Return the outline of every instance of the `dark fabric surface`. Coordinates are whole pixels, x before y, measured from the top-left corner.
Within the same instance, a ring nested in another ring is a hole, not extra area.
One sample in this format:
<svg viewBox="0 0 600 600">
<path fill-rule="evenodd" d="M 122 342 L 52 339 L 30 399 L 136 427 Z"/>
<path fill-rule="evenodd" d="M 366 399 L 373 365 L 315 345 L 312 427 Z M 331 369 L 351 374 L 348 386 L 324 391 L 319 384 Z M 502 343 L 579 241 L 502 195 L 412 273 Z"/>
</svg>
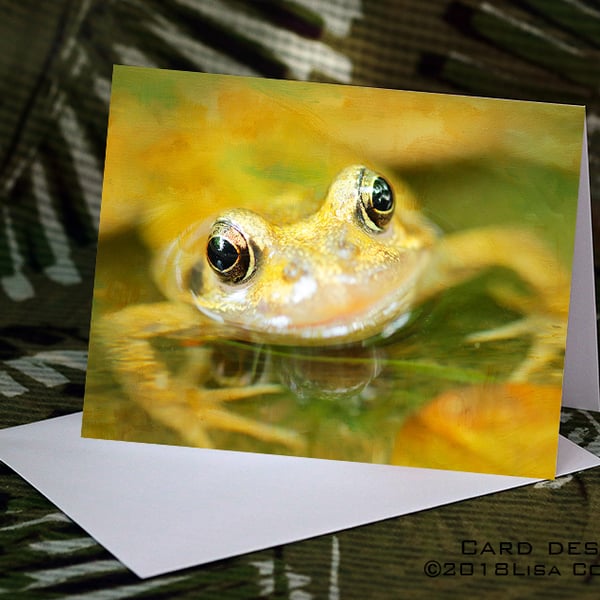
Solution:
<svg viewBox="0 0 600 600">
<path fill-rule="evenodd" d="M 593 199 L 600 196 L 600 126 L 599 85 L 600 5 L 597 1 L 436 2 L 355 0 L 285 2 L 93 0 L 44 2 L 0 0 L 0 426 L 6 427 L 81 410 L 82 403 L 96 236 L 112 63 L 347 83 L 587 104 Z M 141 582 L 8 468 L 0 467 L 0 593 L 8 597 L 165 598 L 362 598 L 431 597 L 443 592 L 448 597 L 597 597 L 598 577 L 589 575 L 592 563 L 600 574 L 599 553 L 548 556 L 548 542 L 600 542 L 600 473 L 596 470 L 565 478 L 256 553 Z M 496 544 L 504 540 L 530 542 L 532 555 L 514 558 L 522 574 L 494 574 L 492 566 L 507 556 L 461 556 L 461 539 Z M 600 455 L 600 416 L 568 409 L 563 415 L 563 433 Z M 476 563 L 474 576 L 425 577 L 423 567 L 428 559 Z M 526 575 L 526 568 L 537 563 L 557 567 L 562 575 L 544 576 Z M 571 573 L 574 561 L 587 564 L 581 575 Z"/>
</svg>

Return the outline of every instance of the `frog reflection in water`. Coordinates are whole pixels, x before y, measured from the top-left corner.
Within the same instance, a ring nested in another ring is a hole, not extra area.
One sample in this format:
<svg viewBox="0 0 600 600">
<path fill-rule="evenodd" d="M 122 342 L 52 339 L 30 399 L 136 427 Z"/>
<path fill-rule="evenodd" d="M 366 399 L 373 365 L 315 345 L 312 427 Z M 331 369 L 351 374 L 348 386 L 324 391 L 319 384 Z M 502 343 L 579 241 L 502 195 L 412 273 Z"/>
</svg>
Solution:
<svg viewBox="0 0 600 600">
<path fill-rule="evenodd" d="M 490 227 L 443 236 L 419 213 L 408 190 L 361 165 L 344 169 L 332 183 L 320 208 L 312 215 L 291 224 L 273 224 L 249 209 L 228 209 L 209 223 L 191 224 L 161 255 L 155 265 L 155 278 L 167 300 L 161 303 L 132 305 L 104 318 L 99 331 L 120 381 L 131 398 L 144 408 L 151 417 L 177 432 L 188 445 L 211 446 L 211 428 L 241 433 L 300 452 L 303 445 L 302 434 L 238 415 L 226 405 L 232 401 L 278 390 L 277 384 L 262 383 L 207 389 L 174 375 L 161 363 L 151 343 L 152 338 L 188 331 L 205 342 L 225 338 L 279 345 L 329 347 L 359 343 L 376 335 L 388 337 L 404 324 L 412 308 L 448 287 L 459 283 L 494 265 L 512 269 L 532 290 L 528 297 L 499 293 L 497 301 L 523 314 L 522 319 L 503 328 L 471 337 L 478 341 L 532 335 L 531 351 L 510 377 L 515 381 L 523 381 L 557 355 L 563 343 L 568 305 L 568 276 L 536 236 L 517 227 Z M 210 373 L 210 360 L 203 360 L 197 370 Z"/>
</svg>

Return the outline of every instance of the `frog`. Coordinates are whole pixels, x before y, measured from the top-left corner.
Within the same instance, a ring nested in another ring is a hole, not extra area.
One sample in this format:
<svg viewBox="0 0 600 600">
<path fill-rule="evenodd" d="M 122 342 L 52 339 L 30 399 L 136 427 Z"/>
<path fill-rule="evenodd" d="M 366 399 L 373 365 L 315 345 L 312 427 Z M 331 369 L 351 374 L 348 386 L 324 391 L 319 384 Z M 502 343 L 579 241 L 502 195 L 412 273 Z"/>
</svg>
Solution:
<svg viewBox="0 0 600 600">
<path fill-rule="evenodd" d="M 523 315 L 519 320 L 497 329 L 469 335 L 467 341 L 474 344 L 526 335 L 532 340 L 527 355 L 510 376 L 510 382 L 526 381 L 564 348 L 569 282 L 568 274 L 537 234 L 519 225 L 493 225 L 445 234 L 422 213 L 410 189 L 393 173 L 384 173 L 363 164 L 352 164 L 335 176 L 316 211 L 297 219 L 268 219 L 252 206 L 230 207 L 206 219 L 189 224 L 155 256 L 151 272 L 164 300 L 150 303 L 135 303 L 102 317 L 95 329 L 121 386 L 129 397 L 152 418 L 176 433 L 188 446 L 213 447 L 212 430 L 221 430 L 251 437 L 284 448 L 287 453 L 302 454 L 307 442 L 302 433 L 242 416 L 230 407 L 237 401 L 280 391 L 280 383 L 262 380 L 207 388 L 203 384 L 212 369 L 210 342 L 221 339 L 282 346 L 330 348 L 369 344 L 374 338 L 387 339 L 403 329 L 413 310 L 438 294 L 496 265 L 512 270 L 530 290 L 525 295 L 504 289 L 490 290 L 496 301 Z M 193 377 L 173 375 L 162 361 L 151 343 L 155 338 L 186 335 L 195 337 Z"/>
</svg>

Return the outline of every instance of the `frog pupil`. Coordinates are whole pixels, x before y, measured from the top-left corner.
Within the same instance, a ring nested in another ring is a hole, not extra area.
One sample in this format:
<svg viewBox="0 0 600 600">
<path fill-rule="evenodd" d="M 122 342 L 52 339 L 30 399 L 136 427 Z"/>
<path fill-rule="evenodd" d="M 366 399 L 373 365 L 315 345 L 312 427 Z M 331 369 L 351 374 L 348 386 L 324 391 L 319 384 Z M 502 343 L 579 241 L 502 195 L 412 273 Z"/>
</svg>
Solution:
<svg viewBox="0 0 600 600">
<path fill-rule="evenodd" d="M 209 241 L 207 249 L 208 258 L 212 266 L 217 270 L 221 272 L 227 271 L 229 269 L 236 263 L 239 257 L 239 252 L 237 248 L 223 237 L 217 236 L 213 236 Z"/>
<path fill-rule="evenodd" d="M 392 191 L 388 183 L 382 178 L 378 176 L 373 183 L 372 202 L 373 208 L 381 212 L 387 212 L 391 210 L 393 206 L 393 196 Z"/>
</svg>

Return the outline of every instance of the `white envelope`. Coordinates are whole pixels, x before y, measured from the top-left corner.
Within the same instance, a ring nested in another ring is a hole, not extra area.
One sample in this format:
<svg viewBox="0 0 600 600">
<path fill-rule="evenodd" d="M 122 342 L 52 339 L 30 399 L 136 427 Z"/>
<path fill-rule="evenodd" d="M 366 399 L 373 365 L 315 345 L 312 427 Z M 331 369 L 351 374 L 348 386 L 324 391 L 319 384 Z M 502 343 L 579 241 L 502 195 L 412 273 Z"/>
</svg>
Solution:
<svg viewBox="0 0 600 600">
<path fill-rule="evenodd" d="M 0 431 L 0 458 L 27 480 L 140 577 L 148 577 L 249 552 L 511 488 L 533 483 L 534 479 L 514 477 L 234 452 L 80 438 L 81 413 Z M 600 465 L 600 459 L 565 439 L 560 438 L 557 475 L 561 475 Z"/>
</svg>

